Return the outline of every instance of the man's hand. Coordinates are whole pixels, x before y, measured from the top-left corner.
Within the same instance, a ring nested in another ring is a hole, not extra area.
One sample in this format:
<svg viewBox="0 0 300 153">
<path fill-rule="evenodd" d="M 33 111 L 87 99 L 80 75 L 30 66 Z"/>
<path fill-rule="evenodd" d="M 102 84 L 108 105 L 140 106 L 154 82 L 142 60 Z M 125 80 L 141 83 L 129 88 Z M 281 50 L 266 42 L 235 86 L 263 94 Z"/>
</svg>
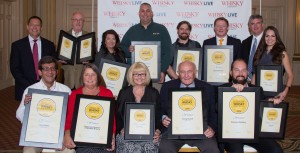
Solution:
<svg viewBox="0 0 300 153">
<path fill-rule="evenodd" d="M 68 129 L 66 132 L 65 130 L 64 141 L 64 146 L 69 149 L 72 149 L 76 147 L 76 146 L 70 135 L 70 131 Z"/>
<path fill-rule="evenodd" d="M 207 129 L 204 133 L 204 135 L 208 138 L 212 138 L 213 137 L 215 133 L 213 129 L 212 129 L 209 125 Z"/>
<path fill-rule="evenodd" d="M 31 98 L 31 95 L 25 95 L 24 104 L 24 105 L 28 104 L 31 100 L 32 96 Z"/>
<path fill-rule="evenodd" d="M 169 125 L 171 121 L 171 119 L 167 116 L 165 116 L 162 121 L 163 127 L 164 125 L 167 129 Z"/>
<path fill-rule="evenodd" d="M 134 52 L 134 48 L 135 49 L 133 45 L 130 45 L 128 49 L 130 53 L 131 52 Z"/>
<path fill-rule="evenodd" d="M 111 145 L 111 148 L 107 149 L 107 151 L 111 151 L 110 152 L 115 150 L 115 135 L 113 134 Z"/>
<path fill-rule="evenodd" d="M 241 92 L 244 88 L 244 85 L 240 84 L 234 84 L 231 86 L 235 88 L 237 92 Z"/>
</svg>

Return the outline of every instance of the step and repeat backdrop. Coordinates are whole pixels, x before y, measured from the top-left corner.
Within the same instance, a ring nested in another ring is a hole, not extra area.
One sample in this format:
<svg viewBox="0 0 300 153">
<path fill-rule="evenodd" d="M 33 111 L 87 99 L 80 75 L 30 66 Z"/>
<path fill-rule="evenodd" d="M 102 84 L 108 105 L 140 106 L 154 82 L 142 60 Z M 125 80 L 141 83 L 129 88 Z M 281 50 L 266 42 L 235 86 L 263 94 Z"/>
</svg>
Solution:
<svg viewBox="0 0 300 153">
<path fill-rule="evenodd" d="M 153 21 L 162 24 L 168 29 L 173 43 L 177 37 L 177 31 L 176 27 L 179 22 L 184 20 L 189 21 L 192 25 L 192 31 L 190 37 L 190 39 L 198 41 L 202 45 L 204 40 L 214 36 L 213 25 L 214 20 L 219 17 L 225 17 L 229 22 L 229 30 L 228 35 L 238 38 L 242 40 L 248 37 L 250 34 L 248 30 L 248 20 L 251 13 L 251 7 L 252 5 L 251 0 L 147 0 L 143 1 L 135 0 L 106 0 L 102 1 L 98 1 L 98 45 L 101 45 L 101 37 L 103 32 L 109 29 L 114 29 L 119 35 L 121 40 L 128 29 L 139 22 L 139 18 L 138 13 L 140 4 L 146 2 L 151 5 L 154 14 Z"/>
</svg>

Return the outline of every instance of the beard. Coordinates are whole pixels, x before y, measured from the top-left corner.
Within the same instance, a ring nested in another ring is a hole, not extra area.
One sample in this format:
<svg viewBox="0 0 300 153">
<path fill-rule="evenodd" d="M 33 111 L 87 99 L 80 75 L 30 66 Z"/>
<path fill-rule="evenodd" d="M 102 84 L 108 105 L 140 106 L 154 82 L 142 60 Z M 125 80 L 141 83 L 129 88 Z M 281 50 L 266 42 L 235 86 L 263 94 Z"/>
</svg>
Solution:
<svg viewBox="0 0 300 153">
<path fill-rule="evenodd" d="M 247 82 L 247 78 L 246 78 L 243 76 L 237 76 L 236 78 L 232 78 L 232 82 L 235 84 L 242 84 L 243 85 Z M 236 79 L 239 77 L 242 77 L 244 79 L 240 80 Z"/>
<path fill-rule="evenodd" d="M 186 33 L 181 33 L 183 34 L 179 35 L 179 37 L 181 40 L 185 40 L 189 39 L 189 35 Z M 184 34 L 186 35 L 183 35 Z"/>
</svg>

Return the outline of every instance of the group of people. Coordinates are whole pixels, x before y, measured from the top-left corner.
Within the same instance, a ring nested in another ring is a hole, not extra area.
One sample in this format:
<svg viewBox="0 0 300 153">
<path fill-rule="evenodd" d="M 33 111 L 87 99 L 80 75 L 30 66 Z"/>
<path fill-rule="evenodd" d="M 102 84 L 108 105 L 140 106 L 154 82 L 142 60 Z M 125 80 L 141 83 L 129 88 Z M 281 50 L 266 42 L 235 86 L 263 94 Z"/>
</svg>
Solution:
<svg viewBox="0 0 300 153">
<path fill-rule="evenodd" d="M 191 24 L 187 21 L 180 22 L 177 27 L 178 39 L 171 45 L 171 39 L 167 30 L 164 26 L 153 21 L 153 12 L 150 3 L 141 3 L 139 11 L 140 23 L 133 26 L 128 30 L 121 41 L 117 33 L 113 30 L 108 30 L 103 33 L 100 50 L 96 55 L 94 61 L 88 61 L 81 64 L 68 65 L 65 61 L 56 59 L 56 55 L 53 43 L 41 37 L 42 20 L 36 16 L 29 18 L 27 26 L 28 36 L 13 43 L 10 62 L 11 72 L 15 79 L 16 99 L 22 101 L 17 111 L 17 117 L 22 123 L 26 104 L 30 102 L 31 98 L 27 93 L 29 88 L 66 92 L 70 92 L 64 138 L 64 152 L 110 152 L 155 152 L 170 153 L 177 152 L 182 145 L 187 144 L 200 148 L 201 152 L 216 153 L 222 152 L 216 139 L 218 129 L 216 103 L 216 87 L 196 78 L 197 70 L 195 64 L 190 61 L 184 61 L 177 67 L 177 74 L 172 67 L 174 53 L 178 47 L 202 48 L 200 43 L 189 38 L 192 28 Z M 121 89 L 116 99 L 116 114 L 114 120 L 111 148 L 77 147 L 71 137 L 70 132 L 75 103 L 76 95 L 80 94 L 107 97 L 113 97 L 112 92 L 108 89 L 98 69 L 101 59 L 106 59 L 122 63 L 131 64 L 131 52 L 135 52 L 131 41 L 161 41 L 161 47 L 161 69 L 161 75 L 158 83 L 151 83 L 150 73 L 146 65 L 141 62 L 137 62 L 131 65 L 126 75 L 128 86 Z M 245 88 L 255 86 L 255 69 L 257 65 L 282 65 L 287 75 L 287 81 L 284 90 L 276 96 L 267 98 L 277 104 L 284 100 L 293 82 L 293 74 L 286 49 L 280 38 L 278 30 L 273 26 L 264 27 L 263 18 L 259 15 L 251 15 L 248 24 L 251 35 L 243 41 L 227 35 L 229 24 L 227 19 L 223 17 L 217 18 L 214 22 L 215 37 L 203 41 L 203 47 L 207 45 L 233 45 L 233 60 L 230 72 L 230 82 L 222 86 L 233 87 L 239 92 Z M 208 128 L 204 130 L 205 139 L 191 139 L 178 140 L 168 139 L 167 130 L 172 121 L 169 91 L 175 88 L 199 88 L 203 91 L 202 104 L 208 107 L 202 111 L 208 115 L 207 122 Z M 124 140 L 125 102 L 150 103 L 155 103 L 155 129 L 153 141 L 132 141 Z M 259 143 L 250 143 L 258 152 L 279 153 L 283 151 L 274 139 L 259 139 Z M 84 18 L 81 13 L 75 12 L 72 17 L 72 29 L 68 32 L 76 37 L 88 33 L 83 30 Z M 243 143 L 223 143 L 226 151 L 232 153 L 243 153 Z M 63 64 L 64 76 L 64 85 L 55 81 L 59 63 Z M 42 148 L 30 147 L 24 147 L 24 153 L 41 152 Z M 171 81 L 163 82 L 167 73 L 171 77 Z M 35 52 L 37 49 L 37 57 Z"/>
</svg>

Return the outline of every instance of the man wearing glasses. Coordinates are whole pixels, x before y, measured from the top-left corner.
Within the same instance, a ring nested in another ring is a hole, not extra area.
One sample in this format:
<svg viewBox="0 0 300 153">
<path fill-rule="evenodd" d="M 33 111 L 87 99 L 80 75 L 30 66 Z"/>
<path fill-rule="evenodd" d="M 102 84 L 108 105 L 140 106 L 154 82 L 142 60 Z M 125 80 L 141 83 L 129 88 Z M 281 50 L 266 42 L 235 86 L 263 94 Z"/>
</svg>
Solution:
<svg viewBox="0 0 300 153">
<path fill-rule="evenodd" d="M 52 91 L 67 92 L 70 94 L 71 90 L 66 86 L 62 84 L 55 81 L 58 66 L 55 58 L 54 58 L 50 56 L 45 56 L 39 61 L 38 66 L 38 72 L 40 77 L 41 77 L 40 81 L 26 88 L 23 94 L 23 96 L 20 104 L 16 112 L 16 117 L 22 124 L 23 122 L 24 113 L 25 109 L 25 105 L 29 103 L 31 99 L 31 95 L 27 95 L 28 91 L 29 88 L 36 89 Z M 24 146 L 23 151 L 25 153 L 38 153 L 42 152 L 43 148 L 34 147 Z M 71 153 L 74 151 L 72 150 L 66 149 L 62 152 L 67 152 Z"/>
</svg>

